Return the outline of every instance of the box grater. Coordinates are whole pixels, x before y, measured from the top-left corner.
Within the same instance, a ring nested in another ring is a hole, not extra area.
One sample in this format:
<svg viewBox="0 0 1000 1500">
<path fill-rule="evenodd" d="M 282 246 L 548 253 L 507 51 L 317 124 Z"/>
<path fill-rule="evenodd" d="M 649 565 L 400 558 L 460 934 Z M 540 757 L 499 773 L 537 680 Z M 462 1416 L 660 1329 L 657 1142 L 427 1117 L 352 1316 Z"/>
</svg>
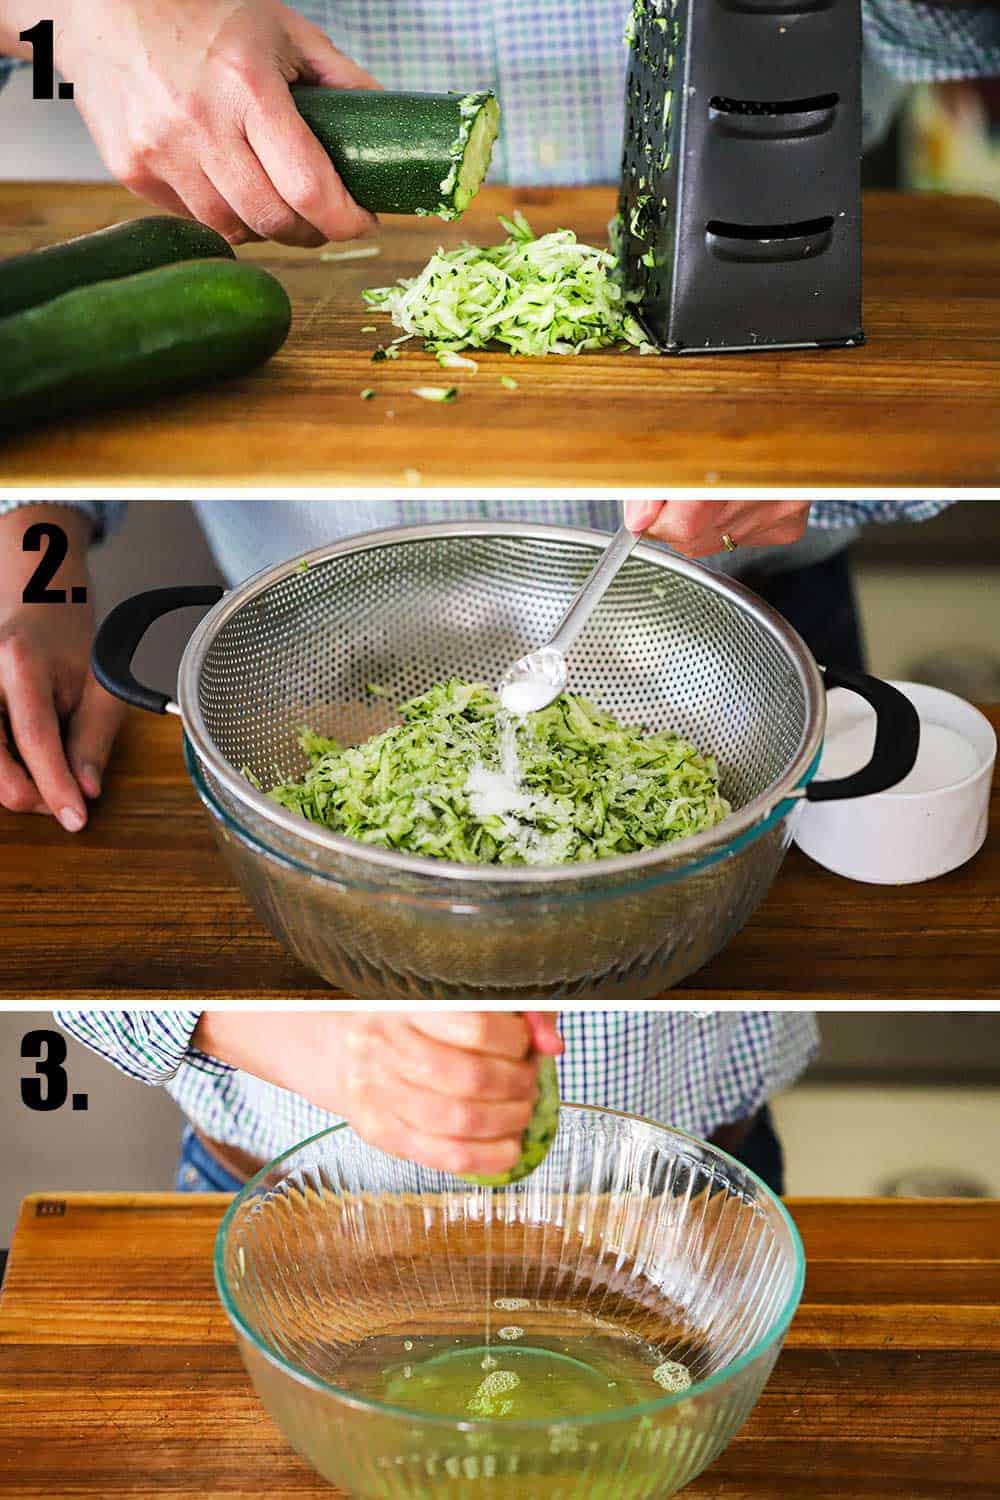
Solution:
<svg viewBox="0 0 1000 1500">
<path fill-rule="evenodd" d="M 619 230 L 626 291 L 649 337 L 663 352 L 680 353 L 855 345 L 861 342 L 861 0 L 635 0 L 631 37 Z"/>
</svg>

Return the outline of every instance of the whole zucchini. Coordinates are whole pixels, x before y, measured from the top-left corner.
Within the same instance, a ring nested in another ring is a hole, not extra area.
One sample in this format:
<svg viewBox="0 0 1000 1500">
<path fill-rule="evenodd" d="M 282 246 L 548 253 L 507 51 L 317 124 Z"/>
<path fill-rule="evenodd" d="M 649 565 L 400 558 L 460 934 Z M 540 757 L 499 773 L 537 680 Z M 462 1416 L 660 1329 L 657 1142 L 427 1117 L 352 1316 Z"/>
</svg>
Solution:
<svg viewBox="0 0 1000 1500">
<path fill-rule="evenodd" d="M 83 285 L 125 277 L 174 262 L 215 257 L 235 259 L 229 243 L 212 229 L 180 217 L 156 216 L 123 223 L 62 243 L 0 261 L 0 319 L 45 302 Z"/>
<path fill-rule="evenodd" d="M 292 91 L 297 108 L 327 152 L 354 200 L 373 213 L 438 215 L 448 220 L 460 217 L 479 190 L 487 174 L 499 126 L 500 108 L 494 95 L 486 91 L 467 95 L 332 89 L 297 85 Z"/>
<path fill-rule="evenodd" d="M 17 428 L 45 419 L 57 419 L 90 408 L 158 396 L 248 371 L 271 357 L 284 344 L 291 322 L 291 305 L 282 285 L 261 267 L 246 263 L 210 260 L 176 264 L 121 279 L 84 287 L 0 321 L 0 428 Z"/>
</svg>

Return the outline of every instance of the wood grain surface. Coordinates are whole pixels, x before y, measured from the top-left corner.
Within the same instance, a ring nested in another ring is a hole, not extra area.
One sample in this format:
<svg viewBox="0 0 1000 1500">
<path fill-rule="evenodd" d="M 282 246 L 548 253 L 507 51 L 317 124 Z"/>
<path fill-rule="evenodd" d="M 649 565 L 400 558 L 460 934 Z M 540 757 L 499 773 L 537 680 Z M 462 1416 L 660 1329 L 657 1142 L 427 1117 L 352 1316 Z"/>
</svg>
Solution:
<svg viewBox="0 0 1000 1500">
<path fill-rule="evenodd" d="M 227 1199 L 217 1196 L 75 1194 L 24 1201 L 0 1305 L 0 1493 L 12 1500 L 190 1500 L 257 1500 L 336 1500 L 338 1492 L 325 1485 L 287 1447 L 251 1390 L 211 1278 L 212 1241 Z M 798 1199 L 788 1204 L 803 1235 L 808 1262 L 805 1296 L 773 1376 L 749 1422 L 718 1461 L 683 1493 L 696 1500 L 995 1500 L 1000 1469 L 1000 1202 Z"/>
<path fill-rule="evenodd" d="M 179 723 L 134 712 L 128 718 L 107 780 L 109 787 L 83 835 L 69 836 L 48 818 L 0 814 L 0 999 L 41 1001 L 159 999 L 178 1001 L 332 999 L 338 994 L 292 959 L 256 920 L 217 855 L 209 823 L 183 766 Z M 1000 784 L 994 782 L 988 843 L 971 863 L 931 883 L 883 888 L 851 882 L 823 870 L 793 847 L 767 899 L 726 951 L 670 994 L 674 999 L 942 999 L 1000 997 Z M 1000 729 L 1000 705 L 986 711 Z"/>
<path fill-rule="evenodd" d="M 413 387 L 443 381 L 438 363 L 411 345 L 396 363 L 372 365 L 377 338 L 360 331 L 374 321 L 391 336 L 387 318 L 368 315 L 360 291 L 417 271 L 439 244 L 498 239 L 497 212 L 523 208 L 539 233 L 567 225 L 591 242 L 603 243 L 616 198 L 612 189 L 494 190 L 485 190 L 460 225 L 395 217 L 382 224 L 378 259 L 331 264 L 316 253 L 263 245 L 240 253 L 277 273 L 293 298 L 296 320 L 287 346 L 266 369 L 228 384 L 125 412 L 101 413 L 5 440 L 1 460 L 3 485 L 175 486 L 186 494 L 192 485 L 549 487 L 780 486 L 993 486 L 1000 483 L 1000 302 L 996 274 L 1000 203 L 938 195 L 870 194 L 866 201 L 865 300 L 866 348 L 852 350 L 658 359 L 613 353 L 535 360 L 487 354 L 477 376 L 447 372 L 460 389 L 459 402 L 438 408 L 412 397 Z M 110 185 L 0 183 L 0 258 L 149 212 L 138 200 Z M 517 376 L 518 393 L 501 388 L 500 372 Z M 358 393 L 371 385 L 379 396 L 363 403 Z"/>
</svg>

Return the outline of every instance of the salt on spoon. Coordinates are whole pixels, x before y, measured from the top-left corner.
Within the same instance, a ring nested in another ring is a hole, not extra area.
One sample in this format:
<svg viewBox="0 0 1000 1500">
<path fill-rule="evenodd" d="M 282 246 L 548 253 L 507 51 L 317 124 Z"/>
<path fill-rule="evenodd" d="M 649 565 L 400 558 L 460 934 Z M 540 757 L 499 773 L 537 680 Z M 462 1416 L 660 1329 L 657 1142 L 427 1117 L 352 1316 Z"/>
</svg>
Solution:
<svg viewBox="0 0 1000 1500">
<path fill-rule="evenodd" d="M 520 718 L 549 706 L 565 689 L 568 679 L 567 654 L 642 536 L 623 525 L 605 549 L 598 564 L 578 593 L 547 644 L 517 661 L 502 678 L 499 691 L 502 707 L 510 713 Z"/>
</svg>

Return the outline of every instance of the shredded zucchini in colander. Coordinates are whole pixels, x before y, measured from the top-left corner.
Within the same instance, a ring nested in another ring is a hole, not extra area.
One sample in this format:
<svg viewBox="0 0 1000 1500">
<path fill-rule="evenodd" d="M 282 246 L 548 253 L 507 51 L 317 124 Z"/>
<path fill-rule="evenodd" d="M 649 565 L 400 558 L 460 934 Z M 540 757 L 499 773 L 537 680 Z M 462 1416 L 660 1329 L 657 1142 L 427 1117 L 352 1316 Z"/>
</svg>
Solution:
<svg viewBox="0 0 1000 1500">
<path fill-rule="evenodd" d="M 410 336 L 421 337 L 430 352 L 483 348 L 493 342 L 505 345 L 512 353 L 536 356 L 555 354 L 567 355 L 624 344 L 654 353 L 639 325 L 628 311 L 623 290 L 615 275 L 617 263 L 614 253 L 580 243 L 572 230 L 559 230 L 536 238 L 525 218 L 517 212 L 513 219 L 499 217 L 508 237 L 502 244 L 486 248 L 465 244 L 453 251 L 438 250 L 418 276 L 363 293 L 368 306 L 390 312 L 394 325 Z"/>
<path fill-rule="evenodd" d="M 638 727 L 622 725 L 582 698 L 565 693 L 553 704 L 521 721 L 509 721 L 490 687 L 452 679 L 402 707 L 402 723 L 351 749 L 304 729 L 300 742 L 311 763 L 302 781 L 278 784 L 268 794 L 282 805 L 343 835 L 394 850 L 469 863 L 530 864 L 587 861 L 652 848 L 716 826 L 732 809 L 720 792 L 716 762 L 671 731 L 644 736 Z M 477 775 L 500 768 L 506 735 L 516 749 L 518 784 L 514 806 L 483 814 L 473 789 Z"/>
</svg>

